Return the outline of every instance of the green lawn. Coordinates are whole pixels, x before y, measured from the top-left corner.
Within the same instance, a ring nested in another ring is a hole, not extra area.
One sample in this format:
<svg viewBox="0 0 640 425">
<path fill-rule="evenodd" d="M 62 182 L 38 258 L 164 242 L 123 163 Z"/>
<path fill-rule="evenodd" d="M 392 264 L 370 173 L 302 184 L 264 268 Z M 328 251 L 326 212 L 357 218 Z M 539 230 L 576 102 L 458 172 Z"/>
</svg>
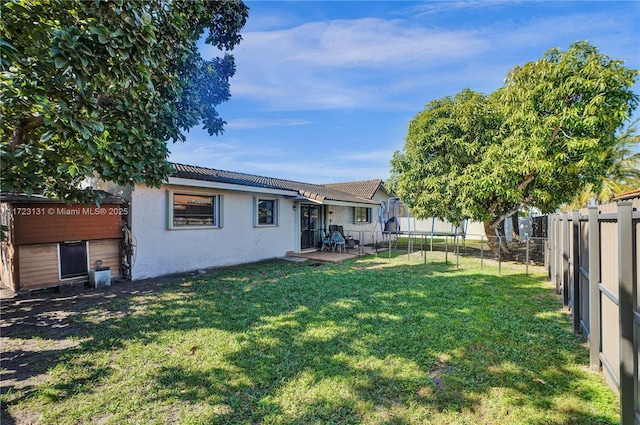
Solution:
<svg viewBox="0 0 640 425">
<path fill-rule="evenodd" d="M 618 424 L 620 402 L 598 374 L 587 371 L 588 353 L 579 337 L 570 331 L 570 322 L 551 286 L 542 276 L 525 277 L 521 269 L 503 267 L 501 276 L 487 264 L 480 270 L 478 260 L 461 258 L 460 271 L 433 252 L 425 266 L 422 259 L 371 257 L 337 265 L 272 261 L 216 271 L 207 276 L 168 285 L 156 293 L 117 301 L 83 315 L 91 337 L 51 367 L 47 381 L 30 393 L 10 396 L 10 412 L 33 412 L 46 424 L 111 423 L 164 424 L 168 423 L 283 424 Z"/>
</svg>

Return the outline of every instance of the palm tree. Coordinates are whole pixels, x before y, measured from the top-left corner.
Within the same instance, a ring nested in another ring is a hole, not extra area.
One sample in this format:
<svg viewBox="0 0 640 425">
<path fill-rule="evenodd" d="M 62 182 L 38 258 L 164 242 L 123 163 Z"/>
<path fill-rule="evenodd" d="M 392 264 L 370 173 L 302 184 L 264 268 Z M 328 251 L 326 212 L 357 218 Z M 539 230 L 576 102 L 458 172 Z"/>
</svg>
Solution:
<svg viewBox="0 0 640 425">
<path fill-rule="evenodd" d="M 638 133 L 638 125 L 640 118 L 631 123 L 624 132 L 617 136 L 616 142 L 607 153 L 612 161 L 611 165 L 606 176 L 602 178 L 598 185 L 588 184 L 583 191 L 576 196 L 569 206 L 569 209 L 575 209 L 583 207 L 587 205 L 591 199 L 597 200 L 601 205 L 609 202 L 616 196 L 622 193 L 640 188 L 640 136 Z"/>
</svg>

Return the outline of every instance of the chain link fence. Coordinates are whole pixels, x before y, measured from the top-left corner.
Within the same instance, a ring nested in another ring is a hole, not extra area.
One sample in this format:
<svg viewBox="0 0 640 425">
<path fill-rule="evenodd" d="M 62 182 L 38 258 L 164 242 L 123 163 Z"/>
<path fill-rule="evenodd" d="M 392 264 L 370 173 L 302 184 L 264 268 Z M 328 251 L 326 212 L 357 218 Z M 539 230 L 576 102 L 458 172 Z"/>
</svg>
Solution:
<svg viewBox="0 0 640 425">
<path fill-rule="evenodd" d="M 508 240 L 504 237 L 490 237 L 468 234 L 464 236 L 452 234 L 406 233 L 394 234 L 360 231 L 358 232 L 347 232 L 347 235 L 359 241 L 358 249 L 361 254 L 372 253 L 379 255 L 395 255 L 399 253 L 436 252 L 444 252 L 447 260 L 456 261 L 456 255 L 478 258 L 481 262 L 487 259 L 498 261 L 500 269 L 503 262 L 514 262 L 527 265 L 527 274 L 529 265 L 544 266 L 548 265 L 548 258 L 547 237 L 528 237 Z"/>
</svg>

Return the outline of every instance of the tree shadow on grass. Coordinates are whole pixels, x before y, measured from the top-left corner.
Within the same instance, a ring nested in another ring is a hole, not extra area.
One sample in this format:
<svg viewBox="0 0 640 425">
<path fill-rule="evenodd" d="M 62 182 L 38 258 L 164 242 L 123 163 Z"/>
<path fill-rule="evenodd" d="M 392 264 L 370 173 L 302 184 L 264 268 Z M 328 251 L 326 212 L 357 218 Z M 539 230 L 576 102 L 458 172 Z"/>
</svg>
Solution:
<svg viewBox="0 0 640 425">
<path fill-rule="evenodd" d="M 107 398 L 115 398 L 132 410 L 123 415 L 162 415 L 184 421 L 195 419 L 219 423 L 426 423 L 432 415 L 505 420 L 518 417 L 519 412 L 533 415 L 521 423 L 550 423 L 617 423 L 590 408 L 589 394 L 576 392 L 576 385 L 586 378 L 565 365 L 586 360 L 577 336 L 570 334 L 567 320 L 557 313 L 554 295 L 534 279 L 511 282 L 512 277 L 490 276 L 478 273 L 452 274 L 453 264 L 398 265 L 373 259 L 315 267 L 273 261 L 254 266 L 221 270 L 210 276 L 178 282 L 161 291 L 120 299 L 83 313 L 79 324 L 91 339 L 56 361 L 70 365 L 84 355 L 86 369 L 96 371 L 49 382 L 38 387 L 39 401 L 47 394 L 56 394 L 55 405 L 72 404 L 79 393 L 70 390 L 104 391 Z M 123 368 L 126 362 L 115 358 L 134 345 L 138 351 L 134 358 L 147 357 L 148 361 L 120 376 L 126 381 L 131 373 L 144 375 L 124 386 L 109 387 L 106 382 L 115 379 L 116 369 L 99 366 L 113 352 L 113 362 Z M 484 395 L 507 392 L 509 397 L 497 399 L 500 407 L 485 406 Z M 570 409 L 558 405 L 557 399 L 567 396 L 580 403 Z M 51 422 L 69 419 L 62 410 L 49 416 Z M 144 411 L 165 405 L 165 411 Z M 68 370 L 78 371 L 76 362 Z"/>
</svg>

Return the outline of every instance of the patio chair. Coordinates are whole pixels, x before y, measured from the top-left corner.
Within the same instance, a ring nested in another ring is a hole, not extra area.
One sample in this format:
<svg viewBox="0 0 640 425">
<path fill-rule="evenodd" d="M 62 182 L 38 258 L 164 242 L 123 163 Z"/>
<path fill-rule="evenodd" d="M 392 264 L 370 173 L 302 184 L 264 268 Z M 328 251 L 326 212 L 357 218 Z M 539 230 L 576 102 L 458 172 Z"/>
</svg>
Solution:
<svg viewBox="0 0 640 425">
<path fill-rule="evenodd" d="M 325 251 L 325 247 L 327 251 L 331 250 L 333 246 L 332 238 L 328 236 L 324 230 L 322 231 L 321 232 L 321 236 L 322 242 L 321 251 Z"/>
<path fill-rule="evenodd" d="M 353 236 L 349 236 L 345 235 L 344 231 L 343 226 L 336 226 L 336 230 L 340 233 L 345 240 L 346 242 L 346 248 L 354 248 L 358 245 L 360 241 L 353 238 Z"/>
<path fill-rule="evenodd" d="M 337 248 L 341 253 L 343 248 L 347 249 L 346 248 L 346 242 L 345 240 L 339 232 L 336 231 L 332 233 L 331 240 L 334 252 Z"/>
<path fill-rule="evenodd" d="M 349 242 L 349 238 L 344 235 L 344 231 L 343 226 L 334 225 L 330 225 L 329 228 L 329 232 L 332 236 L 334 232 L 338 232 L 342 237 L 345 241 L 345 249 L 346 249 L 350 248 L 352 244 Z"/>
</svg>

